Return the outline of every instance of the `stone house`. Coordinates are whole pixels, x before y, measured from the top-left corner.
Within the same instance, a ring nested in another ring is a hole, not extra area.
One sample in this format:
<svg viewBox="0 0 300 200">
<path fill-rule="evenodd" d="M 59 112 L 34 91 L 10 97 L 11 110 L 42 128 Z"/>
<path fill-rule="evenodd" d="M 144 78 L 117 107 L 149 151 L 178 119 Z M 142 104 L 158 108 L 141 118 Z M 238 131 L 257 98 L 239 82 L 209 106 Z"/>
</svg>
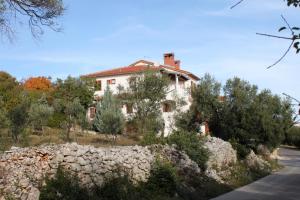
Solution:
<svg viewBox="0 0 300 200">
<path fill-rule="evenodd" d="M 95 100 L 100 100 L 104 93 L 108 84 L 114 95 L 118 92 L 120 87 L 125 88 L 125 89 L 129 87 L 129 82 L 131 77 L 144 72 L 149 69 L 157 71 L 159 73 L 168 75 L 170 78 L 170 82 L 168 92 L 166 95 L 166 99 L 161 103 L 161 108 L 162 114 L 164 121 L 165 127 L 164 134 L 165 136 L 169 135 L 173 128 L 174 122 L 174 118 L 175 110 L 172 105 L 176 104 L 176 99 L 180 99 L 184 101 L 186 105 L 183 105 L 179 108 L 175 108 L 184 111 L 188 110 L 191 104 L 192 100 L 191 93 L 191 89 L 196 85 L 200 78 L 192 73 L 181 69 L 181 64 L 180 60 L 175 60 L 175 55 L 172 53 L 165 53 L 164 56 L 164 63 L 162 64 L 155 62 L 144 60 L 139 60 L 133 63 L 128 66 L 107 70 L 89 74 L 81 76 L 87 78 L 92 78 L 96 80 L 97 88 L 95 94 Z M 129 105 L 123 105 L 122 110 L 123 114 L 127 117 L 135 110 Z M 89 119 L 93 119 L 95 116 L 96 108 L 91 106 L 88 111 L 88 115 Z M 207 126 L 203 125 L 202 124 L 201 131 L 205 133 L 208 131 Z"/>
</svg>

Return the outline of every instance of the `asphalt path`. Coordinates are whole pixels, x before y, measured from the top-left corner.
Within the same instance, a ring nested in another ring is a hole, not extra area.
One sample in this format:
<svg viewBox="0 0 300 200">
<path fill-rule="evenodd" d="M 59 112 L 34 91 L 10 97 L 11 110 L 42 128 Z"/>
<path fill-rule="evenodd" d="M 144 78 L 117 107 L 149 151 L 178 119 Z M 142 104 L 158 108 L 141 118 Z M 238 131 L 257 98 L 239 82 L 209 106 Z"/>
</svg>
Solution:
<svg viewBox="0 0 300 200">
<path fill-rule="evenodd" d="M 214 200 L 300 200 L 300 150 L 283 148 L 279 150 L 279 163 L 285 167 L 283 169 L 275 173 L 257 181 L 228 193 L 213 199 Z"/>
</svg>

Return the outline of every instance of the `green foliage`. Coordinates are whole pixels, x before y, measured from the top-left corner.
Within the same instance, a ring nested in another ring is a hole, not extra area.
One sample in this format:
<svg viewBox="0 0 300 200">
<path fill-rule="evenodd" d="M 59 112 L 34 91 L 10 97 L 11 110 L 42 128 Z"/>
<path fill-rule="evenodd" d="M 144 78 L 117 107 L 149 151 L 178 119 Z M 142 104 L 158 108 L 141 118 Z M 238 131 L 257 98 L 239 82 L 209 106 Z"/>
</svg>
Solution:
<svg viewBox="0 0 300 200">
<path fill-rule="evenodd" d="M 71 175 L 69 172 L 63 171 L 61 167 L 59 167 L 56 174 L 54 179 L 46 179 L 46 185 L 41 189 L 40 200 L 79 200 L 90 199 L 88 190 L 83 188 L 79 185 L 79 179 L 75 176 Z"/>
<path fill-rule="evenodd" d="M 7 111 L 4 106 L 4 103 L 0 97 L 0 129 L 2 129 L 8 127 L 9 121 L 8 123 L 7 115 Z"/>
<path fill-rule="evenodd" d="M 225 181 L 234 188 L 242 187 L 243 186 L 253 182 L 270 174 L 270 173 L 263 170 L 256 169 L 252 168 L 248 168 L 245 163 L 241 162 L 238 162 L 236 165 L 231 168 L 231 176 L 227 177 L 227 178 Z"/>
<path fill-rule="evenodd" d="M 10 121 L 10 129 L 14 140 L 17 141 L 18 141 L 18 136 L 23 133 L 27 125 L 28 119 L 27 121 L 28 115 L 28 105 L 26 102 L 22 102 L 22 103 L 17 105 L 13 108 L 12 108 L 8 114 Z"/>
<path fill-rule="evenodd" d="M 300 148 L 300 128 L 298 127 L 292 127 L 292 128 L 288 130 L 286 135 L 285 142 L 286 144 L 295 146 L 299 148 Z"/>
<path fill-rule="evenodd" d="M 79 99 L 81 106 L 82 104 L 85 109 L 87 109 L 92 102 L 93 96 L 93 92 L 90 88 L 88 82 L 78 78 L 69 77 L 65 80 L 58 79 L 55 85 L 56 90 L 55 88 L 53 95 L 55 99 L 60 99 L 65 103 L 72 102 L 77 98 Z"/>
<path fill-rule="evenodd" d="M 151 170 L 151 174 L 148 181 L 144 186 L 145 193 L 149 193 L 148 194 L 147 196 L 151 197 L 151 194 L 154 195 L 151 199 L 155 199 L 155 196 L 160 196 L 163 197 L 163 196 L 172 197 L 174 196 L 176 192 L 177 180 L 177 174 L 176 170 L 173 165 L 167 162 L 156 161 L 155 167 Z"/>
<path fill-rule="evenodd" d="M 102 133 L 109 134 L 121 134 L 123 131 L 125 118 L 120 108 L 120 105 L 116 98 L 113 95 L 109 87 L 110 86 L 107 86 L 102 101 L 98 103 L 97 107 L 96 116 L 94 120 L 94 126 L 96 130 Z"/>
<path fill-rule="evenodd" d="M 287 5 L 290 6 L 299 7 L 300 5 L 300 0 L 287 0 Z"/>
<path fill-rule="evenodd" d="M 17 83 L 16 79 L 6 72 L 0 71 L 0 96 L 5 110 L 9 111 L 15 107 L 13 106 L 15 106 L 21 102 L 21 99 L 19 95 L 21 91 L 21 89 L 18 82 Z"/>
<path fill-rule="evenodd" d="M 126 92 L 126 95 L 122 95 L 125 102 L 133 105 L 134 111 L 132 120 L 136 127 L 139 133 L 143 134 L 151 132 L 155 132 L 158 133 L 163 127 L 162 119 L 161 115 L 161 102 L 165 99 L 168 89 L 169 79 L 163 75 L 158 72 L 146 71 L 145 73 L 134 76 L 130 78 L 129 83 L 129 88 Z"/>
<path fill-rule="evenodd" d="M 192 89 L 192 93 L 193 101 L 189 111 L 184 113 L 180 113 L 176 118 L 176 126 L 184 130 L 193 131 L 199 132 L 200 125 L 204 122 L 208 122 L 211 126 L 218 118 L 218 110 L 220 107 L 220 103 L 219 101 L 221 84 L 214 79 L 213 77 L 208 74 L 204 74 L 206 75 L 201 79 L 196 87 Z"/>
<path fill-rule="evenodd" d="M 167 143 L 171 145 L 175 143 L 178 149 L 178 150 L 183 151 L 194 161 L 198 164 L 201 169 L 206 169 L 206 163 L 207 161 L 209 156 L 209 152 L 203 146 L 203 142 L 201 138 L 194 133 L 181 130 L 177 131 L 170 135 L 167 139 Z"/>
<path fill-rule="evenodd" d="M 237 153 L 239 159 L 243 159 L 246 158 L 247 154 L 248 156 L 251 150 L 248 147 L 244 145 L 239 143 L 238 141 L 233 138 L 234 139 L 230 139 L 229 141 L 234 149 L 238 152 Z"/>
<path fill-rule="evenodd" d="M 221 118 L 218 124 L 220 129 L 212 129 L 216 135 L 226 140 L 234 141 L 239 144 L 237 149 L 241 157 L 250 149 L 255 150 L 259 144 L 265 144 L 270 150 L 280 145 L 284 138 L 285 133 L 292 122 L 292 110 L 289 102 L 282 100 L 277 96 L 272 94 L 269 90 L 264 90 L 259 93 L 257 91 L 257 87 L 248 83 L 238 78 L 234 78 L 227 81 L 227 82 L 224 88 L 225 97 L 225 101 L 221 110 Z"/>
<path fill-rule="evenodd" d="M 67 129 L 67 138 L 69 141 L 70 137 L 70 132 L 71 128 L 76 126 L 76 124 L 80 124 L 82 117 L 86 112 L 86 111 L 83 105 L 81 105 L 80 100 L 79 98 L 75 98 L 73 101 L 69 102 L 66 103 L 64 110 L 66 117 L 65 125 Z"/>
<path fill-rule="evenodd" d="M 55 110 L 54 118 L 50 119 L 51 124 L 56 126 L 58 125 L 56 120 L 64 118 L 65 120 L 60 123 L 60 125 L 65 127 L 67 132 L 66 134 L 69 141 L 71 128 L 77 126 L 75 125 L 80 125 L 82 128 L 86 126 L 83 119 L 86 113 L 86 110 L 92 102 L 93 98 L 93 92 L 90 88 L 88 82 L 77 78 L 68 77 L 65 81 L 58 79 L 55 85 L 55 89 L 53 95 L 54 100 L 52 104 Z M 64 115 L 64 117 L 61 116 Z"/>
<path fill-rule="evenodd" d="M 38 102 L 34 103 L 31 104 L 29 111 L 29 119 L 31 124 L 35 130 L 43 130 L 43 127 L 46 126 L 51 115 L 53 114 L 54 110 L 53 108 L 49 106 L 44 96 Z"/>
<path fill-rule="evenodd" d="M 135 185 L 129 180 L 128 176 L 120 176 L 116 178 L 113 178 L 107 182 L 101 187 L 96 187 L 89 190 L 80 186 L 78 177 L 71 175 L 68 171 L 63 171 L 60 166 L 54 179 L 46 179 L 46 185 L 42 187 L 40 197 L 41 200 L 82 200 L 86 199 L 117 200 L 131 200 L 135 199 L 146 200 L 159 199 L 163 200 L 169 199 L 175 195 L 176 189 L 176 172 L 174 168 L 169 164 L 165 163 L 157 163 L 151 172 L 148 182 Z"/>
<path fill-rule="evenodd" d="M 240 158 L 244 157 L 252 148 L 254 151 L 259 144 L 264 144 L 271 150 L 281 144 L 285 134 L 292 122 L 292 110 L 289 102 L 281 99 L 277 96 L 272 94 L 269 90 L 263 90 L 259 93 L 257 86 L 253 85 L 246 81 L 237 78 L 229 79 L 223 88 L 224 98 L 220 102 L 220 84 L 214 80 L 211 76 L 205 75 L 198 85 L 193 91 L 193 101 L 190 110 L 177 116 L 176 124 L 178 128 L 190 131 L 199 132 L 199 126 L 203 121 L 208 122 L 211 132 L 222 139 L 231 141 L 233 145 L 238 151 Z"/>
<path fill-rule="evenodd" d="M 54 112 L 53 115 L 51 115 L 48 121 L 47 125 L 52 128 L 61 128 L 62 124 L 62 122 L 66 121 L 66 117 L 65 114 L 58 112 Z"/>
<path fill-rule="evenodd" d="M 164 139 L 160 137 L 158 137 L 157 133 L 146 133 L 143 137 L 143 138 L 140 143 L 141 145 L 146 146 L 157 144 L 162 144 L 164 143 Z"/>
<path fill-rule="evenodd" d="M 159 199 L 163 200 L 170 199 L 175 196 L 177 183 L 176 172 L 175 168 L 171 165 L 167 163 L 163 163 L 157 162 L 155 166 L 151 171 L 151 175 L 146 183 L 140 183 L 136 186 L 132 184 L 132 183 L 128 178 L 128 176 L 125 176 L 112 179 L 96 192 L 102 200 L 121 200 L 119 199 L 127 200 L 131 200 L 135 199 L 146 200 Z"/>
</svg>

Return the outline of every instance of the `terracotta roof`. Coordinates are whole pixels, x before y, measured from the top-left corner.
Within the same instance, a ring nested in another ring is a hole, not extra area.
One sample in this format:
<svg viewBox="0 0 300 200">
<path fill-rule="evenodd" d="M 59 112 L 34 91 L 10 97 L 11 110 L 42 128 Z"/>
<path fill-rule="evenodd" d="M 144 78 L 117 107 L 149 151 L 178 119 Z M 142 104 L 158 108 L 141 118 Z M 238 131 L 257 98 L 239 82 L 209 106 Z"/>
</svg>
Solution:
<svg viewBox="0 0 300 200">
<path fill-rule="evenodd" d="M 184 70 L 179 69 L 169 66 L 162 65 L 159 67 L 163 68 L 175 71 L 181 73 L 182 73 L 189 76 L 194 79 L 196 80 L 200 80 L 200 78 L 192 73 L 189 72 Z"/>
<path fill-rule="evenodd" d="M 84 77 L 93 78 L 97 78 L 109 76 L 122 75 L 128 74 L 132 74 L 142 72 L 148 69 L 157 69 L 158 71 L 158 68 L 146 66 L 128 66 L 126 67 L 122 67 L 109 70 L 102 71 L 86 75 L 82 76 Z"/>
<path fill-rule="evenodd" d="M 82 76 L 82 77 L 93 78 L 99 78 L 109 76 L 123 75 L 130 74 L 138 73 L 142 72 L 146 70 L 161 70 L 165 69 L 174 71 L 185 74 L 186 75 L 196 80 L 201 80 L 197 76 L 191 73 L 180 69 L 176 69 L 175 67 L 163 65 L 157 66 L 156 67 L 152 65 L 137 65 L 137 66 L 134 64 L 140 63 L 139 61 L 129 66 L 117 68 L 109 70 L 102 71 Z M 145 61 L 145 62 L 149 63 L 153 63 L 151 62 Z"/>
</svg>

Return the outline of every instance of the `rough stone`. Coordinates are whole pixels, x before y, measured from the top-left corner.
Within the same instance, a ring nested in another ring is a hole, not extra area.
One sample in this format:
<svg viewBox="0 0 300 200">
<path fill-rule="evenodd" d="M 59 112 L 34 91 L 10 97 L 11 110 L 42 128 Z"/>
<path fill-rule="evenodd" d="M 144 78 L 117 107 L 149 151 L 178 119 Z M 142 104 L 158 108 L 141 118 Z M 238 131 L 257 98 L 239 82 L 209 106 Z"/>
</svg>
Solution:
<svg viewBox="0 0 300 200">
<path fill-rule="evenodd" d="M 204 147 L 208 149 L 209 153 L 209 159 L 207 163 L 207 168 L 205 172 L 206 175 L 211 178 L 221 183 L 224 183 L 223 179 L 227 177 L 222 176 L 225 174 L 227 175 L 230 174 L 230 166 L 236 164 L 237 160 L 237 154 L 230 143 L 223 140 L 219 138 L 213 137 L 208 137 L 205 142 Z"/>
<path fill-rule="evenodd" d="M 105 148 L 95 148 L 91 146 L 83 146 L 72 143 L 73 144 L 54 145 L 26 148 L 14 148 L 0 155 L 0 170 L 4 176 L 0 176 L 0 183 L 3 193 L 0 194 L 0 199 L 9 194 L 16 199 L 24 199 L 35 200 L 39 199 L 40 192 L 37 188 L 43 184 L 44 178 L 48 175 L 53 178 L 59 166 L 77 175 L 82 185 L 91 188 L 93 184 L 102 185 L 106 178 L 110 176 L 116 172 L 121 170 L 121 174 L 128 174 L 134 183 L 147 180 L 150 174 L 152 164 L 154 163 L 155 157 L 147 147 L 136 146 Z"/>
<path fill-rule="evenodd" d="M 257 169 L 263 171 L 270 172 L 272 171 L 270 163 L 269 163 L 261 157 L 257 155 L 251 150 L 251 151 L 247 157 L 246 156 L 245 162 L 248 167 L 253 169 Z"/>
<path fill-rule="evenodd" d="M 0 199 L 9 194 L 15 199 L 26 198 L 30 200 L 35 200 L 39 199 L 40 191 L 37 189 L 44 184 L 44 180 L 45 176 L 54 177 L 59 166 L 77 175 L 81 184 L 89 188 L 103 185 L 107 179 L 118 175 L 127 174 L 133 183 L 137 183 L 143 181 L 147 181 L 149 177 L 157 157 L 171 162 L 181 173 L 191 177 L 202 175 L 201 168 L 183 152 L 178 151 L 175 146 L 161 145 L 155 145 L 147 147 L 137 146 L 116 147 L 96 148 L 92 146 L 83 146 L 73 143 L 72 144 L 54 145 L 44 145 L 39 147 L 23 148 L 15 148 L 0 155 L 0 173 L 1 171 L 0 182 L 1 190 Z M 236 153 L 228 142 L 215 138 L 208 138 L 204 146 L 210 151 L 210 158 L 207 164 L 208 169 L 205 173 L 216 180 L 221 182 L 223 177 L 219 174 L 226 174 L 219 171 L 236 162 Z"/>
</svg>

